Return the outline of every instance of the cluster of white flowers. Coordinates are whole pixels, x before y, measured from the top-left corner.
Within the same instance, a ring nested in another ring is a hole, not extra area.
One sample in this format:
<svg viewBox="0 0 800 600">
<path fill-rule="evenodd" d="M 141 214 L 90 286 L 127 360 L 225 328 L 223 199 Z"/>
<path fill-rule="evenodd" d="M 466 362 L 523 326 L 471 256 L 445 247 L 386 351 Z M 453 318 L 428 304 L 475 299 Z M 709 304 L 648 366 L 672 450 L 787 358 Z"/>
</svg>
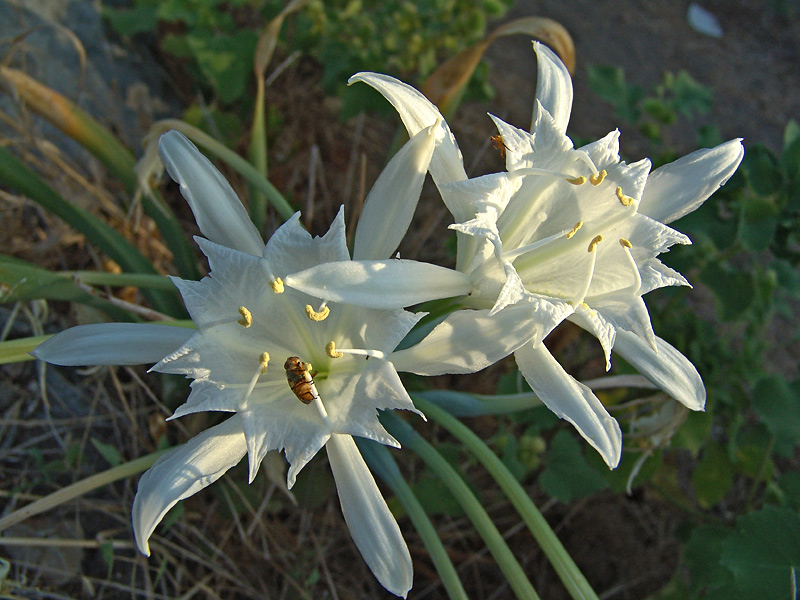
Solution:
<svg viewBox="0 0 800 600">
<path fill-rule="evenodd" d="M 609 368 L 612 348 L 661 389 L 694 411 L 705 408 L 705 390 L 697 371 L 685 357 L 654 334 L 642 295 L 661 286 L 688 285 L 682 276 L 660 262 L 656 256 L 688 238 L 665 224 L 695 209 L 733 173 L 744 155 L 740 139 L 696 152 L 650 173 L 649 160 L 627 165 L 618 156 L 618 131 L 576 150 L 565 133 L 572 106 L 572 80 L 560 60 L 546 47 L 535 44 L 539 65 L 537 92 L 530 134 L 493 117 L 506 150 L 506 172 L 468 179 L 456 141 L 436 107 L 416 90 L 388 76 L 365 72 L 352 77 L 379 90 L 398 111 L 412 138 L 389 163 L 371 191 L 356 230 L 352 258 L 347 248 L 341 209 L 325 237 L 313 238 L 301 227 L 297 213 L 265 243 L 225 178 L 182 134 L 169 131 L 158 143 L 163 162 L 191 207 L 203 237 L 195 238 L 210 264 L 210 274 L 199 282 L 174 279 L 197 329 L 150 324 L 103 324 L 74 327 L 46 341 L 34 352 L 39 359 L 62 365 L 155 363 L 153 371 L 184 374 L 193 380 L 188 400 L 171 418 L 199 411 L 229 411 L 232 416 L 164 456 L 141 478 L 133 508 L 134 533 L 140 550 L 149 555 L 148 538 L 171 506 L 217 480 L 247 454 L 251 482 L 268 450 L 283 451 L 289 464 L 288 486 L 322 446 L 326 448 L 346 522 L 357 547 L 379 582 L 389 591 L 405 598 L 412 585 L 412 562 L 403 537 L 351 436 L 359 436 L 396 447 L 400 445 L 379 423 L 378 410 L 403 409 L 416 412 L 397 371 L 427 375 L 476 372 L 513 353 L 522 374 L 543 403 L 577 429 L 613 469 L 620 462 L 621 428 L 589 388 L 572 378 L 551 355 L 542 341 L 562 320 L 569 319 L 599 338 Z M 456 270 L 392 257 L 409 226 L 428 170 L 454 218 L 458 241 Z M 460 305 L 419 343 L 401 351 L 394 350 L 423 315 L 404 309 L 427 300 L 458 297 Z"/>
</svg>

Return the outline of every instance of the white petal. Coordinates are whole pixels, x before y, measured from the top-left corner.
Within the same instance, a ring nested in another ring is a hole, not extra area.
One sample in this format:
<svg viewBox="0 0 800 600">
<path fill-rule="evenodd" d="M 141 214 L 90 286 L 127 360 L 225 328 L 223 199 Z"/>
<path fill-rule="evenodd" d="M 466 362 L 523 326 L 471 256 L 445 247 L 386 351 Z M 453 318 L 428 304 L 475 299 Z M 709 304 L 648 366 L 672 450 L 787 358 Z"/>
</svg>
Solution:
<svg viewBox="0 0 800 600">
<path fill-rule="evenodd" d="M 381 173 L 368 195 L 355 234 L 353 260 L 385 259 L 391 257 L 399 245 L 410 224 L 419 199 L 423 183 L 428 170 L 434 148 L 435 136 L 431 128 L 418 131 L 392 159 Z"/>
<path fill-rule="evenodd" d="M 547 407 L 557 415 L 573 424 L 578 431 L 601 455 L 610 468 L 616 468 L 621 457 L 622 437 L 620 426 L 588 387 L 577 381 L 564 370 L 543 344 L 533 347 L 527 344 L 515 352 L 515 357 L 520 370 L 533 391 Z"/>
<path fill-rule="evenodd" d="M 661 167 L 651 173 L 637 211 L 664 223 L 669 223 L 695 210 L 714 192 L 729 179 L 739 165 L 744 155 L 744 148 L 740 139 L 733 139 L 714 148 L 699 150 Z"/>
<path fill-rule="evenodd" d="M 39 359 L 53 364 L 67 366 L 102 365 L 130 365 L 155 363 L 182 346 L 197 330 L 165 325 L 130 323 L 103 323 L 77 326 L 66 330 L 41 343 L 31 354 Z"/>
<path fill-rule="evenodd" d="M 429 300 L 460 296 L 469 292 L 471 285 L 468 277 L 460 272 L 426 263 L 407 260 L 392 259 L 387 261 L 344 261 L 322 264 L 286 277 L 283 282 L 288 286 L 321 299 L 352 304 L 369 308 L 400 308 Z"/>
<path fill-rule="evenodd" d="M 430 172 L 437 186 L 456 181 L 467 179 L 462 156 L 454 137 L 438 109 L 418 90 L 388 75 L 361 72 L 348 79 L 348 85 L 361 81 L 368 84 L 382 94 L 397 110 L 410 136 L 416 135 L 419 131 L 432 125 L 441 119 L 442 135 L 437 137 L 437 143 L 430 166 Z"/>
<path fill-rule="evenodd" d="M 351 436 L 334 434 L 326 445 L 330 464 L 335 480 L 343 514 L 352 538 L 368 566 L 382 586 L 395 595 L 405 598 L 413 584 L 413 569 L 410 554 L 396 521 L 382 496 L 372 475 Z"/>
<path fill-rule="evenodd" d="M 601 314 L 581 303 L 577 308 L 574 314 L 569 317 L 570 321 L 576 324 L 596 337 L 601 344 L 606 360 L 606 370 L 608 371 L 611 367 L 611 352 L 614 345 L 616 330 L 613 325 L 603 318 Z"/>
<path fill-rule="evenodd" d="M 695 367 L 683 354 L 659 337 L 655 338 L 657 352 L 652 349 L 636 335 L 623 329 L 618 329 L 614 351 L 621 356 L 658 387 L 693 411 L 704 410 L 706 401 L 706 391 L 701 378 Z"/>
<path fill-rule="evenodd" d="M 546 46 L 538 42 L 534 42 L 534 49 L 537 55 L 538 71 L 536 98 L 547 112 L 552 116 L 561 132 L 565 133 L 570 117 L 573 99 L 573 90 L 571 77 L 566 67 L 557 55 Z"/>
<path fill-rule="evenodd" d="M 393 353 L 391 359 L 397 370 L 427 376 L 458 373 L 472 373 L 487 367 L 512 353 L 523 344 L 534 339 L 540 339 L 552 329 L 554 319 L 549 318 L 544 310 L 537 312 L 531 304 L 524 303 L 508 307 L 491 316 L 488 310 L 461 310 L 451 314 L 420 342 L 410 348 Z"/>
<path fill-rule="evenodd" d="M 267 261 L 273 274 L 280 277 L 324 263 L 349 260 L 350 256 L 346 243 L 343 205 L 341 206 L 329 229 L 323 237 L 313 237 L 305 230 L 300 222 L 300 212 L 296 213 L 272 234 L 264 250 L 263 256 Z"/>
<path fill-rule="evenodd" d="M 148 540 L 157 525 L 164 516 L 177 502 L 194 494 L 217 480 L 229 469 L 237 464 L 247 452 L 240 417 L 234 416 L 224 422 L 207 430 L 191 439 L 183 446 L 177 448 L 160 457 L 152 467 L 140 478 L 132 510 L 133 529 L 138 548 L 145 555 L 150 556 Z"/>
<path fill-rule="evenodd" d="M 204 236 L 216 243 L 248 253 L 260 256 L 264 247 L 264 243 L 258 231 L 250 220 L 246 210 L 226 179 L 202 153 L 182 134 L 176 131 L 170 131 L 161 136 L 159 143 L 159 151 L 165 166 L 172 179 L 179 183 L 182 194 L 189 204 L 199 227 Z"/>
</svg>

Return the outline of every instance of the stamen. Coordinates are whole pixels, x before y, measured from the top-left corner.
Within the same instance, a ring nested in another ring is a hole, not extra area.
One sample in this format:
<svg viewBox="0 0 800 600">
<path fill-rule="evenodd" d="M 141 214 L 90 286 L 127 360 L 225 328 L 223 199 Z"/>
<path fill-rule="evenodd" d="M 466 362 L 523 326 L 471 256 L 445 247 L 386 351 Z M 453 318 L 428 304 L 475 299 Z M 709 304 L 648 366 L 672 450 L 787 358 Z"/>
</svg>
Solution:
<svg viewBox="0 0 800 600">
<path fill-rule="evenodd" d="M 327 307 L 325 301 L 321 306 L 319 311 L 315 311 L 311 305 L 306 305 L 305 310 L 306 316 L 310 319 L 316 322 L 320 322 L 324 320 L 328 317 L 330 313 L 330 309 Z"/>
<path fill-rule="evenodd" d="M 625 248 L 630 249 L 633 247 L 630 241 L 624 238 L 620 238 L 619 241 L 620 245 Z"/>
<path fill-rule="evenodd" d="M 509 176 L 513 177 L 517 177 L 529 175 L 540 175 L 563 178 L 564 179 L 575 185 L 580 185 L 586 182 L 586 178 L 582 176 L 576 176 L 572 174 L 534 167 L 522 168 L 514 170 L 508 172 Z"/>
<path fill-rule="evenodd" d="M 632 205 L 634 201 L 632 197 L 624 195 L 621 187 L 616 187 L 616 195 L 623 206 L 627 207 Z"/>
<path fill-rule="evenodd" d="M 249 328 L 252 324 L 252 316 L 249 310 L 244 306 L 240 306 L 238 311 L 242 317 L 237 322 L 245 328 Z"/>
<path fill-rule="evenodd" d="M 607 175 L 607 170 L 600 170 L 597 174 L 591 175 L 589 178 L 590 183 L 594 186 L 596 186 L 603 182 L 603 181 Z"/>
<path fill-rule="evenodd" d="M 571 231 L 569 231 L 566 235 L 566 239 L 571 239 L 583 225 L 583 221 L 578 221 Z"/>
<path fill-rule="evenodd" d="M 593 238 L 588 247 L 588 252 L 592 254 L 595 250 L 598 244 L 604 239 L 602 235 L 598 235 Z"/>
<path fill-rule="evenodd" d="M 384 360 L 387 358 L 387 354 L 383 351 L 370 349 L 357 349 L 337 348 L 333 347 L 338 355 L 345 354 L 357 355 L 361 356 L 378 358 L 380 360 Z M 331 344 L 328 344 L 329 347 Z M 326 350 L 327 352 L 327 345 Z"/>
<path fill-rule="evenodd" d="M 599 242 L 603 239 L 601 235 L 597 235 L 592 241 L 589 246 L 589 251 L 591 258 L 591 263 L 584 287 L 578 297 L 570 303 L 574 306 L 584 304 L 586 296 L 590 288 L 596 264 L 597 253 L 594 250 Z"/>
<path fill-rule="evenodd" d="M 271 270 L 270 265 L 268 261 L 262 257 L 260 260 L 260 265 L 265 272 L 272 288 L 274 292 L 279 294 L 284 292 L 284 286 L 283 282 L 280 277 L 276 277 Z"/>
<path fill-rule="evenodd" d="M 502 258 L 510 262 L 522 255 L 527 254 L 556 241 L 566 235 L 567 238 L 571 237 L 569 234 L 570 232 L 566 230 L 562 230 L 552 235 L 522 247 L 502 253 Z M 572 235 L 580 228 L 576 225 L 577 229 L 574 227 Z"/>
<path fill-rule="evenodd" d="M 576 185 L 576 186 L 584 184 L 587 180 L 587 178 L 583 176 L 576 176 L 578 177 L 570 178 L 566 178 L 566 181 L 571 184 Z"/>
<path fill-rule="evenodd" d="M 593 175 L 598 175 L 598 170 L 591 158 L 586 151 L 579 150 L 575 150 L 577 157 L 588 166 Z"/>
<path fill-rule="evenodd" d="M 639 270 L 635 260 L 632 255 L 631 250 L 633 247 L 630 241 L 624 238 L 620 238 L 619 243 L 623 248 L 627 257 L 630 266 L 634 274 L 634 280 L 632 284 L 624 289 L 636 293 L 641 288 L 642 282 Z"/>
<path fill-rule="evenodd" d="M 318 411 L 323 422 L 328 429 L 332 429 L 331 421 L 327 412 L 318 393 L 314 396 L 313 402 Z"/>
<path fill-rule="evenodd" d="M 343 355 L 343 353 L 336 351 L 335 342 L 331 341 L 325 346 L 325 350 L 327 354 L 330 358 L 341 358 Z"/>
<path fill-rule="evenodd" d="M 244 411 L 247 407 L 249 398 L 261 374 L 265 373 L 269 359 L 269 354 L 265 352 L 259 356 L 259 364 L 257 369 L 253 375 L 243 396 L 240 400 L 237 406 L 238 411 Z"/>
<path fill-rule="evenodd" d="M 277 277 L 269 283 L 271 287 L 276 294 L 284 293 L 284 284 L 281 278 Z"/>
</svg>

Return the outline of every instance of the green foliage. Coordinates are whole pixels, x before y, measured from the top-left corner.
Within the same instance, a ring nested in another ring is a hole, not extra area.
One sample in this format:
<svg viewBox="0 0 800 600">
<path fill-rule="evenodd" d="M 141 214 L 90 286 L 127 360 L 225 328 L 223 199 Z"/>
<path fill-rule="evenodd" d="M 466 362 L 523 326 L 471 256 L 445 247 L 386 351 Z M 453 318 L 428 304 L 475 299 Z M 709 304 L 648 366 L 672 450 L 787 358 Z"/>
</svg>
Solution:
<svg viewBox="0 0 800 600">
<path fill-rule="evenodd" d="M 286 47 L 288 51 L 299 50 L 315 57 L 324 67 L 323 83 L 328 90 L 344 93 L 347 78 L 358 71 L 373 70 L 414 79 L 420 81 L 445 59 L 484 36 L 488 19 L 502 16 L 513 0 L 483 0 L 479 2 L 440 0 L 419 3 L 397 0 L 382 2 L 364 2 L 360 0 L 315 0 L 293 20 Z M 208 86 L 223 103 L 230 104 L 244 98 L 252 77 L 255 45 L 260 29 L 285 6 L 284 0 L 239 0 L 232 2 L 217 0 L 135 0 L 129 9 L 106 9 L 104 14 L 113 28 L 123 36 L 154 32 L 166 32 L 161 40 L 162 49 L 183 61 L 200 86 Z"/>
<path fill-rule="evenodd" d="M 584 455 L 583 445 L 579 444 L 570 432 L 562 430 L 557 433 L 551 441 L 548 455 L 547 466 L 538 479 L 539 484 L 543 490 L 551 496 L 565 503 L 590 495 L 604 488 L 608 485 L 600 473 L 588 464 Z"/>
</svg>

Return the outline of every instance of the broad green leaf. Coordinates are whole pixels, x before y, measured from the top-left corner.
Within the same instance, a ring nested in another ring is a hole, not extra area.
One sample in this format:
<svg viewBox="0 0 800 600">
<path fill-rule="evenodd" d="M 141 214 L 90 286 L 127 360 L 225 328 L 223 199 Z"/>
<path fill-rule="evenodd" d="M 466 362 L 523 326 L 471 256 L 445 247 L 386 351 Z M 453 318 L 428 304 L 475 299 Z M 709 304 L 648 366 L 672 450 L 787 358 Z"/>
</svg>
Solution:
<svg viewBox="0 0 800 600">
<path fill-rule="evenodd" d="M 588 464 L 582 450 L 581 446 L 569 432 L 561 430 L 552 438 L 546 461 L 546 468 L 539 477 L 538 482 L 542 489 L 552 497 L 564 503 L 590 495 L 609 486 L 602 475 Z"/>
<path fill-rule="evenodd" d="M 784 175 L 774 154 L 763 146 L 757 145 L 748 148 L 741 165 L 742 170 L 752 190 L 759 195 L 766 196 L 779 193 L 784 183 Z"/>
<path fill-rule="evenodd" d="M 247 29 L 241 29 L 233 36 L 212 36 L 193 33 L 186 36 L 185 40 L 203 74 L 212 85 L 220 99 L 226 103 L 231 103 L 241 98 L 244 94 L 248 79 L 252 72 L 252 60 L 257 42 L 257 33 Z"/>
<path fill-rule="evenodd" d="M 787 124 L 784 131 L 784 141 L 783 154 L 780 160 L 790 177 L 796 178 L 800 177 L 800 125 L 794 120 L 790 120 Z"/>
<path fill-rule="evenodd" d="M 714 293 L 721 318 L 726 321 L 738 320 L 752 305 L 756 298 L 755 289 L 755 283 L 753 274 L 739 271 L 734 271 L 715 262 L 709 265 L 701 271 L 700 278 Z"/>
<path fill-rule="evenodd" d="M 412 490 L 424 508 L 426 513 L 433 515 L 446 515 L 452 517 L 458 517 L 464 515 L 464 510 L 450 492 L 445 484 L 438 477 L 431 476 L 421 478 L 412 485 Z"/>
<path fill-rule="evenodd" d="M 733 483 L 734 470 L 725 448 L 712 441 L 706 447 L 703 457 L 696 467 L 692 475 L 692 482 L 698 504 L 705 508 L 709 508 L 721 500 L 729 491 Z"/>
<path fill-rule="evenodd" d="M 723 546 L 732 532 L 730 528 L 713 525 L 702 525 L 693 529 L 691 536 L 685 547 L 683 557 L 691 575 L 691 587 L 694 598 L 725 598 L 724 594 L 730 592 L 733 581 L 733 574 L 720 563 Z"/>
<path fill-rule="evenodd" d="M 740 517 L 736 524 L 736 531 L 723 542 L 721 563 L 732 572 L 736 591 L 736 598 L 743 600 L 757 599 L 772 600 L 795 600 L 792 591 L 792 570 L 796 574 L 800 569 L 800 515 L 788 509 L 772 507 L 765 507 L 761 511 Z"/>
<path fill-rule="evenodd" d="M 112 468 L 122 464 L 123 460 L 117 448 L 113 446 L 100 441 L 95 438 L 89 438 L 92 444 L 101 455 L 109 464 Z"/>
<path fill-rule="evenodd" d="M 775 437 L 775 452 L 783 456 L 791 456 L 794 447 L 800 443 L 800 391 L 797 384 L 791 386 L 783 377 L 774 375 L 764 377 L 758 381 L 753 391 L 753 408 Z"/>
<path fill-rule="evenodd" d="M 712 422 L 712 416 L 710 412 L 697 412 L 693 411 L 688 414 L 686 420 L 670 441 L 673 448 L 684 448 L 690 451 L 695 458 L 701 449 L 708 441 L 710 434 Z"/>
</svg>

